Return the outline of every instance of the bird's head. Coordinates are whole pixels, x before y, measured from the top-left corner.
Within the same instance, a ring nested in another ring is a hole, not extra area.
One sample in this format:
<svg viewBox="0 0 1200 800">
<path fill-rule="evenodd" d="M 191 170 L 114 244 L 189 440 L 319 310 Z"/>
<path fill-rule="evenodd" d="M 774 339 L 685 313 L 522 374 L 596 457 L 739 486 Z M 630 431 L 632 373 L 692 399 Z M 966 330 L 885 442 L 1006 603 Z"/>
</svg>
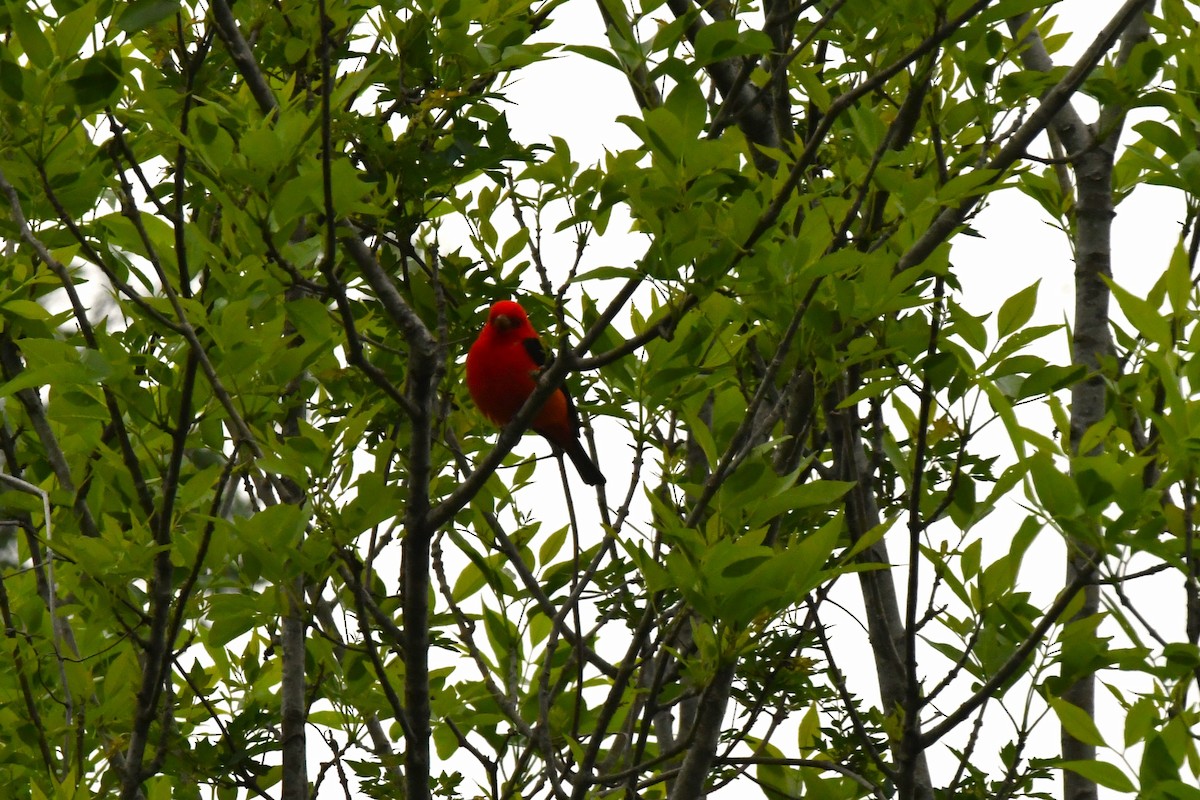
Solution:
<svg viewBox="0 0 1200 800">
<path fill-rule="evenodd" d="M 488 325 L 503 333 L 521 327 L 528 322 L 527 314 L 517 302 L 510 300 L 501 300 L 492 305 L 489 312 Z"/>
</svg>

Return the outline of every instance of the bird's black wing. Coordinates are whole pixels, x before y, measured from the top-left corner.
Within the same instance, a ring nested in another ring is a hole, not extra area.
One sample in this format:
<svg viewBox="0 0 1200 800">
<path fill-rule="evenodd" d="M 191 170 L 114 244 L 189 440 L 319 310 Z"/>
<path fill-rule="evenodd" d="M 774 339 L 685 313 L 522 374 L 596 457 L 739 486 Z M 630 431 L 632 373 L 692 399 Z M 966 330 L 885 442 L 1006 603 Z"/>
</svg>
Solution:
<svg viewBox="0 0 1200 800">
<path fill-rule="evenodd" d="M 522 344 L 533 362 L 538 365 L 539 369 L 544 369 L 547 365 L 547 357 L 546 352 L 539 338 L 535 337 L 530 337 L 522 340 Z M 574 429 L 578 430 L 580 423 L 579 414 L 570 391 L 565 383 L 560 387 L 567 400 L 568 414 Z"/>
<path fill-rule="evenodd" d="M 547 362 L 547 358 L 545 350 L 539 338 L 534 336 L 522 339 L 522 344 L 530 357 L 539 368 L 544 367 Z"/>
</svg>

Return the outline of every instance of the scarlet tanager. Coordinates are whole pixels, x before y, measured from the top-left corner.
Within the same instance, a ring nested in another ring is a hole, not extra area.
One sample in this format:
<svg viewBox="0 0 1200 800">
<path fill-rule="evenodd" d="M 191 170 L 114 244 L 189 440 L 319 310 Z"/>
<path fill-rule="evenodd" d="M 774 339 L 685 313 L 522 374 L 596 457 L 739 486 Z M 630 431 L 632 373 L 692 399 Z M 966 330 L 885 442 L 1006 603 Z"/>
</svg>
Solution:
<svg viewBox="0 0 1200 800">
<path fill-rule="evenodd" d="M 466 382 L 473 401 L 483 414 L 499 427 L 508 423 L 535 389 L 539 372 L 546 362 L 546 354 L 524 309 L 515 301 L 501 300 L 491 306 L 487 322 L 468 352 L 466 363 Z M 563 386 L 550 395 L 533 419 L 531 428 L 550 442 L 557 452 L 564 452 L 571 459 L 583 481 L 591 486 L 605 483 L 605 478 L 583 447 L 579 437 L 579 414 L 567 390 Z"/>
</svg>

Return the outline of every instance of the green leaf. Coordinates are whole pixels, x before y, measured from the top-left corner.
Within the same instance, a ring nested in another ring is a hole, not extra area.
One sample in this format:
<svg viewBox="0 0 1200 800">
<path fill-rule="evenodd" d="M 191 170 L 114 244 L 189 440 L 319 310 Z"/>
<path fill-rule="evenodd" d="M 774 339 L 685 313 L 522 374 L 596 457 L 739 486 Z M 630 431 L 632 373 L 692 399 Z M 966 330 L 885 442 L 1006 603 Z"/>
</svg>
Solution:
<svg viewBox="0 0 1200 800">
<path fill-rule="evenodd" d="M 1124 743 L 1126 748 L 1143 741 L 1150 735 L 1157 723 L 1158 717 L 1158 709 L 1155 703 L 1149 697 L 1142 697 L 1126 710 L 1124 730 Z"/>
<path fill-rule="evenodd" d="M 511 654 L 518 653 L 521 647 L 521 640 L 515 625 L 505 616 L 489 608 L 483 608 L 484 627 L 490 644 L 496 654 L 502 658 L 508 658 Z"/>
<path fill-rule="evenodd" d="M 475 586 L 479 580 L 483 580 L 485 585 L 495 586 L 498 594 L 513 594 L 516 590 L 513 580 L 503 569 L 507 561 L 506 557 L 497 553 L 485 556 L 471 547 L 465 539 L 456 533 L 451 533 L 451 538 L 471 561 L 478 573 L 478 577 L 473 576 L 469 579 L 464 578 L 457 581 L 452 594 L 458 600 L 458 592 L 463 592 L 463 599 L 478 590 Z"/>
<path fill-rule="evenodd" d="M 142 670 L 134 650 L 122 650 L 104 671 L 102 686 L 102 696 L 106 702 L 112 702 L 115 707 L 125 706 L 130 707 L 136 703 L 136 695 Z"/>
<path fill-rule="evenodd" d="M 569 526 L 563 526 L 558 529 L 549 535 L 541 545 L 538 552 L 538 562 L 544 566 L 550 564 L 559 554 L 565 541 L 569 530 Z"/>
<path fill-rule="evenodd" d="M 648 591 L 656 592 L 672 586 L 671 575 L 639 544 L 620 539 L 622 545 L 642 574 Z"/>
<path fill-rule="evenodd" d="M 261 551 L 266 561 L 264 565 L 272 567 L 272 572 L 264 573 L 264 577 L 275 579 L 286 577 L 287 573 L 281 567 L 298 545 L 309 518 L 310 508 L 286 503 L 279 503 L 260 510 L 249 517 L 238 519 L 234 525 L 239 537 L 250 546 Z"/>
<path fill-rule="evenodd" d="M 11 99 L 19 102 L 23 100 L 25 95 L 24 86 L 24 73 L 22 67 L 10 55 L 6 49 L 0 49 L 0 90 Z"/>
<path fill-rule="evenodd" d="M 1135 787 L 1132 781 L 1116 766 L 1110 763 L 1097 760 L 1060 761 L 1059 766 L 1075 773 L 1106 788 L 1125 793 L 1135 792 Z"/>
<path fill-rule="evenodd" d="M 507 261 L 512 259 L 522 252 L 529 243 L 530 239 L 530 234 L 528 228 L 523 227 L 518 229 L 514 235 L 506 239 L 501 249 L 499 256 L 502 261 Z"/>
<path fill-rule="evenodd" d="M 1067 519 L 1077 517 L 1083 511 L 1083 504 L 1077 487 L 1074 481 L 1055 460 L 1045 453 L 1038 453 L 1029 460 L 1030 473 L 1038 498 L 1049 513 L 1057 517 Z"/>
<path fill-rule="evenodd" d="M 1004 301 L 997 314 L 997 320 L 998 334 L 1002 339 L 1021 328 L 1031 319 L 1036 307 L 1038 288 L 1040 284 L 1040 279 L 1029 286 L 1021 290 Z"/>
<path fill-rule="evenodd" d="M 1146 740 L 1138 773 L 1143 790 L 1154 787 L 1162 782 L 1178 780 L 1180 776 L 1180 762 L 1172 753 L 1162 734 L 1156 732 Z"/>
<path fill-rule="evenodd" d="M 1200 800 L 1200 788 L 1176 779 L 1170 779 L 1157 782 L 1154 786 L 1154 792 L 1148 796 L 1155 798 L 1164 798 L 1168 800 Z"/>
<path fill-rule="evenodd" d="M 1176 316 L 1181 318 L 1189 313 L 1189 303 L 1192 287 L 1190 269 L 1190 259 L 1182 238 L 1176 245 L 1172 253 L 1168 268 L 1165 272 L 1162 279 L 1165 283 L 1166 293 L 1172 310 Z"/>
<path fill-rule="evenodd" d="M 615 54 L 610 50 L 606 48 L 590 45 L 565 45 L 562 49 L 568 52 L 574 52 L 584 56 L 592 60 L 610 67 L 619 71 L 624 72 L 623 66 Z"/>
<path fill-rule="evenodd" d="M 689 434 L 693 437 L 694 442 L 702 449 L 709 465 L 716 465 L 719 456 L 716 443 L 713 439 L 709 426 L 695 414 L 690 413 L 690 409 L 685 409 L 684 412 L 688 425 Z"/>
<path fill-rule="evenodd" d="M 1109 285 L 1122 311 L 1136 330 L 1150 341 L 1167 349 L 1172 345 L 1173 337 L 1169 321 L 1157 308 L 1144 299 L 1135 295 L 1116 284 L 1110 281 Z"/>
<path fill-rule="evenodd" d="M 1056 714 L 1064 730 L 1075 739 L 1085 744 L 1097 747 L 1106 747 L 1104 740 L 1093 718 L 1081 708 L 1061 698 L 1052 695 L 1047 698 L 1049 704 Z"/>
<path fill-rule="evenodd" d="M 287 318 L 308 345 L 323 345 L 333 339 L 333 325 L 330 315 L 330 309 L 324 304 L 314 298 L 305 296 L 288 301 L 286 305 Z"/>
<path fill-rule="evenodd" d="M 842 481 L 817 480 L 788 488 L 777 495 L 763 498 L 751 506 L 751 513 L 748 520 L 748 527 L 757 528 L 782 513 L 789 511 L 812 508 L 826 508 L 839 501 L 854 484 Z"/>
<path fill-rule="evenodd" d="M 809 707 L 802 718 L 798 727 L 797 736 L 797 746 L 801 752 L 812 751 L 818 744 L 821 732 L 820 721 L 816 702 L 809 705 Z"/>
<path fill-rule="evenodd" d="M 13 298 L 4 301 L 0 308 L 0 312 L 21 319 L 42 322 L 50 320 L 50 313 L 40 304 L 31 300 Z"/>
<path fill-rule="evenodd" d="M 62 58 L 68 58 L 82 50 L 84 44 L 93 31 L 96 24 L 96 7 L 95 0 L 91 0 L 60 19 L 54 29 L 55 48 Z"/>
<path fill-rule="evenodd" d="M 991 184 L 996 180 L 999 174 L 996 170 L 978 168 L 956 176 L 937 189 L 937 196 L 940 203 L 948 205 L 956 203 L 966 198 L 988 193 L 992 188 Z"/>
<path fill-rule="evenodd" d="M 136 0 L 126 5 L 125 9 L 118 19 L 117 25 L 120 30 L 127 33 L 142 31 L 167 18 L 172 16 L 178 11 L 180 4 L 179 0 Z"/>
<path fill-rule="evenodd" d="M 487 585 L 487 578 L 475 563 L 468 563 L 462 566 L 453 586 L 451 596 L 456 603 L 460 603 L 473 595 Z"/>
<path fill-rule="evenodd" d="M 1021 382 L 1016 398 L 1023 399 L 1036 396 L 1050 394 L 1073 384 L 1085 377 L 1087 370 L 1083 365 L 1070 366 L 1046 365 L 1031 372 L 1025 380 Z"/>
<path fill-rule="evenodd" d="M 445 724 L 436 724 L 432 726 L 431 733 L 437 755 L 441 759 L 446 759 L 452 756 L 457 750 L 459 746 L 459 740 L 449 725 Z"/>
<path fill-rule="evenodd" d="M 103 49 L 83 62 L 82 67 L 68 82 L 75 103 L 86 110 L 107 104 L 121 85 L 124 75 L 124 69 L 119 48 L 111 46 Z"/>
<path fill-rule="evenodd" d="M 47 69 L 54 60 L 54 53 L 49 41 L 41 29 L 40 21 L 34 17 L 36 6 L 8 1 L 7 7 L 17 39 L 32 64 L 39 69 Z"/>
<path fill-rule="evenodd" d="M 224 648 L 229 642 L 247 632 L 259 624 L 260 620 L 265 621 L 271 613 L 270 604 L 264 604 L 265 596 L 253 592 L 246 594 L 220 594 L 209 597 L 208 602 L 207 615 L 210 625 L 205 641 L 209 647 Z"/>
<path fill-rule="evenodd" d="M 769 763 L 763 763 L 756 766 L 756 775 L 757 783 L 761 786 L 764 796 L 770 800 L 787 800 L 804 796 L 804 785 L 801 770 L 786 765 Z"/>
<path fill-rule="evenodd" d="M 1166 645 L 1163 650 L 1163 655 L 1168 663 L 1190 671 L 1200 667 L 1200 648 L 1189 643 L 1179 642 L 1173 642 Z"/>
<path fill-rule="evenodd" d="M 982 547 L 983 543 L 982 539 L 978 539 L 969 543 L 963 550 L 961 556 L 961 568 L 963 579 L 969 581 L 973 579 L 979 574 L 982 557 Z"/>
<path fill-rule="evenodd" d="M 819 528 L 788 548 L 792 569 L 787 578 L 790 597 L 797 601 L 818 585 L 824 565 L 828 560 L 845 530 L 842 516 L 835 516 Z"/>
<path fill-rule="evenodd" d="M 1175 129 L 1157 120 L 1146 120 L 1132 126 L 1133 130 L 1140 134 L 1143 138 L 1177 162 L 1195 149 L 1195 146 L 1186 142 Z"/>
<path fill-rule="evenodd" d="M 700 137 L 707 121 L 708 107 L 703 93 L 696 81 L 685 81 L 676 86 L 668 95 L 664 107 L 674 115 L 682 127 L 683 135 L 695 139 Z"/>
<path fill-rule="evenodd" d="M 773 46 L 770 37 L 761 31 L 741 28 L 741 23 L 735 19 L 727 19 L 714 22 L 704 26 L 698 33 L 695 40 L 695 65 L 702 66 L 717 61 L 743 56 L 760 55 L 769 52 Z"/>
<path fill-rule="evenodd" d="M 977 317 L 971 315 L 956 303 L 950 301 L 948 305 L 949 316 L 952 323 L 949 331 L 959 335 L 967 345 L 978 352 L 984 352 L 987 346 L 987 334 L 983 322 L 987 315 Z"/>
<path fill-rule="evenodd" d="M 1059 65 L 1047 71 L 1029 69 L 1016 71 L 1005 75 L 999 80 L 999 96 L 1007 103 L 1018 104 L 1031 97 L 1038 97 L 1058 83 L 1066 76 L 1069 68 L 1064 65 Z"/>
<path fill-rule="evenodd" d="M 71 386 L 94 383 L 98 376 L 81 360 L 80 355 L 73 347 L 57 340 L 28 338 L 21 342 L 22 353 L 27 364 L 33 365 L 23 370 L 12 380 L 0 384 L 0 398 L 9 396 L 23 389 L 48 386 L 64 389 Z"/>
<path fill-rule="evenodd" d="M 832 99 L 830 89 L 822 78 L 823 71 L 816 66 L 810 66 L 798 63 L 795 74 L 797 79 L 805 94 L 818 110 L 825 110 L 830 106 Z"/>
<path fill-rule="evenodd" d="M 286 42 L 284 46 L 284 56 L 286 61 L 290 64 L 294 64 L 299 65 L 308 57 L 312 50 L 310 43 L 303 39 L 296 37 L 291 37 Z"/>
<path fill-rule="evenodd" d="M 1193 151 L 1184 156 L 1177 165 L 1177 171 L 1183 187 L 1193 194 L 1200 193 L 1200 151 Z"/>
<path fill-rule="evenodd" d="M 1001 2 L 993 4 L 981 15 L 981 21 L 992 21 L 1006 19 L 1045 7 L 1045 0 L 1001 0 Z"/>
<path fill-rule="evenodd" d="M 362 180 L 362 176 L 346 158 L 334 159 L 330 166 L 330 179 L 334 209 L 341 216 L 357 209 L 358 202 L 370 192 L 371 186 Z"/>
</svg>

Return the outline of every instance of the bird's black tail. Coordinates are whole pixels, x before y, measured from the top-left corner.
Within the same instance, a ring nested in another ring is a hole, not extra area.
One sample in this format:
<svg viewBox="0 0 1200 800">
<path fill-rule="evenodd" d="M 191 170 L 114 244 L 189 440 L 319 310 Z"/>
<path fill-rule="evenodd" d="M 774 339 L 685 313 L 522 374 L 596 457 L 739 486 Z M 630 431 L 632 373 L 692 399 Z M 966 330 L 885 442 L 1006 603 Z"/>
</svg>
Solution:
<svg viewBox="0 0 1200 800">
<path fill-rule="evenodd" d="M 575 440 L 565 449 L 566 455 L 570 458 L 582 480 L 590 486 L 602 485 L 606 482 L 605 477 L 583 447 L 582 442 Z"/>
</svg>

